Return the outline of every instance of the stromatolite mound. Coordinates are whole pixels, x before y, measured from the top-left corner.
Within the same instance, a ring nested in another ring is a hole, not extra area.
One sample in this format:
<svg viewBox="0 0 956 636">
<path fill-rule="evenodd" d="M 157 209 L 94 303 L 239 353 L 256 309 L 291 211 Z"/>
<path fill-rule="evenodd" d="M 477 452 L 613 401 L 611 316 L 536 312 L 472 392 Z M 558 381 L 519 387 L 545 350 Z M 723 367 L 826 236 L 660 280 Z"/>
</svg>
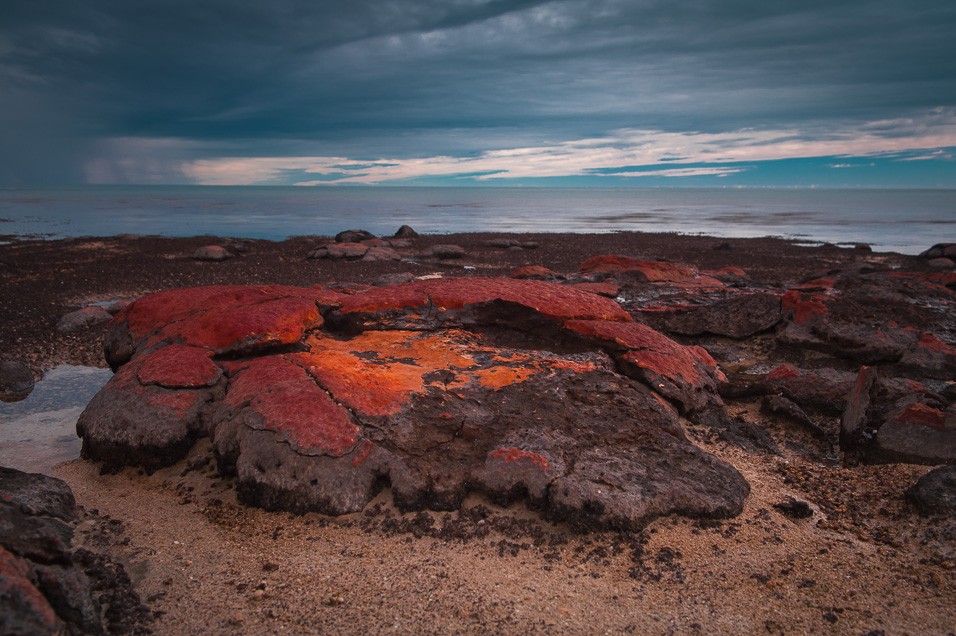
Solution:
<svg viewBox="0 0 956 636">
<path fill-rule="evenodd" d="M 402 508 L 452 509 L 472 490 L 506 503 L 521 498 L 553 517 L 571 519 L 586 526 L 637 527 L 662 514 L 729 516 L 739 513 L 750 486 L 735 469 L 691 444 L 680 429 L 678 412 L 693 413 L 721 404 L 715 388 L 722 375 L 703 348 L 683 346 L 633 319 L 613 300 L 568 286 L 530 280 L 472 278 L 427 280 L 344 295 L 317 288 L 263 287 L 212 287 L 174 290 L 145 297 L 123 310 L 111 326 L 105 355 L 119 372 L 86 409 L 78 424 L 84 456 L 113 468 L 131 464 L 154 468 L 180 459 L 198 437 L 209 434 L 222 472 L 235 475 L 241 500 L 267 508 L 340 514 L 359 510 L 388 484 Z"/>
</svg>

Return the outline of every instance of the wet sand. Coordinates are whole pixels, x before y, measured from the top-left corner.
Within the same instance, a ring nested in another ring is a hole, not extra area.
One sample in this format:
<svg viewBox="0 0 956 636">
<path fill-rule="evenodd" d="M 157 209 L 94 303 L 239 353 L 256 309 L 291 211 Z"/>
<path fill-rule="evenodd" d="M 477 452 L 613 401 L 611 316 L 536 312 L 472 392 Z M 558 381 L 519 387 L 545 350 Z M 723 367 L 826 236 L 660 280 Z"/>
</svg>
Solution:
<svg viewBox="0 0 956 636">
<path fill-rule="evenodd" d="M 218 477 L 208 443 L 200 443 L 184 461 L 150 475 L 130 468 L 116 475 L 100 475 L 97 466 L 76 459 L 53 470 L 72 487 L 84 514 L 75 542 L 106 553 L 127 569 L 138 591 L 157 618 L 147 626 L 156 634 L 229 633 L 841 633 L 853 634 L 956 632 L 956 524 L 918 516 L 902 497 L 905 490 L 929 467 L 892 465 L 846 468 L 813 462 L 782 444 L 782 455 L 749 454 L 684 421 L 689 438 L 740 470 L 753 489 L 741 516 L 728 520 L 657 519 L 640 533 L 582 533 L 550 523 L 518 505 L 504 510 L 474 496 L 459 513 L 398 513 L 385 490 L 364 512 L 337 518 L 269 512 L 237 505 L 231 479 Z M 403 263 L 305 261 L 312 239 L 252 243 L 248 255 L 222 263 L 203 263 L 187 258 L 195 248 L 213 240 L 137 238 L 18 243 L 1 247 L 0 351 L 30 362 L 38 372 L 61 362 L 102 365 L 101 327 L 62 336 L 53 329 L 60 315 L 83 305 L 182 285 L 261 282 L 308 285 L 331 281 L 362 283 L 393 272 L 501 275 L 528 263 L 571 272 L 589 255 L 613 253 L 690 262 L 707 269 L 740 264 L 756 280 L 785 283 L 852 263 L 913 264 L 913 258 L 835 247 L 801 247 L 773 239 L 732 240 L 664 235 L 524 235 L 540 244 L 539 249 L 512 251 L 485 247 L 486 235 L 421 237 L 419 244 L 456 243 L 469 253 L 462 261 Z M 772 506 L 791 497 L 810 503 L 812 517 L 793 520 Z M 775 440 L 798 439 L 806 432 L 772 426 Z M 760 420 L 756 405 L 737 406 L 741 417 Z"/>
</svg>

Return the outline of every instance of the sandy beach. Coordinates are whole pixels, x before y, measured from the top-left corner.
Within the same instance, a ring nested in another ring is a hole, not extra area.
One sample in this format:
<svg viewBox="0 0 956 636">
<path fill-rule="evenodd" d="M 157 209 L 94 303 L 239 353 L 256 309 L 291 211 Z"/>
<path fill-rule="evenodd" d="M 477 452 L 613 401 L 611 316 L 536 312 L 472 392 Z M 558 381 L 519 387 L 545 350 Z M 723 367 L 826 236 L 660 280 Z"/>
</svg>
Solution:
<svg viewBox="0 0 956 636">
<path fill-rule="evenodd" d="M 658 518 L 639 531 L 586 531 L 549 521 L 520 503 L 504 508 L 471 494 L 458 512 L 399 512 L 384 489 L 363 512 L 336 517 L 265 511 L 238 503 L 233 479 L 219 475 L 210 442 L 201 440 L 183 461 L 150 474 L 134 467 L 103 475 L 96 464 L 79 459 L 58 465 L 52 472 L 71 486 L 81 512 L 73 543 L 103 553 L 126 570 L 149 616 L 129 629 L 157 634 L 230 633 L 600 633 L 687 634 L 740 633 L 943 634 L 956 632 L 956 524 L 953 517 L 921 517 L 903 495 L 932 466 L 895 463 L 847 466 L 806 450 L 818 444 L 813 432 L 781 417 L 767 415 L 756 398 L 727 400 L 727 413 L 766 429 L 780 450 L 777 454 L 751 452 L 682 417 L 683 432 L 694 444 L 736 468 L 751 486 L 741 515 L 729 519 Z M 93 303 L 135 298 L 159 290 L 205 284 L 371 284 L 384 275 L 506 276 L 517 267 L 539 264 L 556 272 L 574 272 L 586 258 L 604 253 L 689 263 L 703 270 L 742 266 L 751 280 L 781 290 L 834 271 L 864 268 L 926 270 L 920 258 L 831 245 L 803 246 L 779 239 L 738 239 L 622 233 L 607 235 L 540 234 L 513 237 L 538 247 L 513 251 L 489 246 L 492 234 L 425 236 L 415 239 L 416 249 L 451 243 L 464 248 L 464 259 L 369 262 L 304 259 L 321 240 L 245 241 L 242 255 L 217 264 L 189 258 L 199 246 L 229 242 L 209 237 L 186 239 L 127 237 L 15 242 L 0 246 L 0 346 L 4 357 L 28 362 L 37 375 L 61 362 L 103 367 L 103 325 L 64 334 L 54 328 L 62 314 Z M 773 506 L 795 500 L 809 504 L 809 517 Z M 756 356 L 769 340 L 754 337 L 747 353 Z M 716 359 L 726 339 L 708 338 Z"/>
</svg>

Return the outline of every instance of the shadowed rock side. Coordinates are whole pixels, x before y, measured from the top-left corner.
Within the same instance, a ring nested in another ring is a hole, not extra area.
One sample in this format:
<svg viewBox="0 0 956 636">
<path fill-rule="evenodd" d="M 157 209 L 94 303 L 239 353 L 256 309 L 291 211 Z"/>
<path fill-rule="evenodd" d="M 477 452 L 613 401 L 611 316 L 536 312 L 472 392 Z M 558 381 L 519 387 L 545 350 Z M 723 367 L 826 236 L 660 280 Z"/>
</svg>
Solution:
<svg viewBox="0 0 956 636">
<path fill-rule="evenodd" d="M 111 326 L 105 356 L 120 370 L 83 413 L 77 427 L 83 439 L 83 457 L 102 462 L 108 471 L 127 464 L 155 468 L 180 459 L 199 436 L 210 435 L 222 473 L 235 474 L 242 501 L 267 508 L 339 514 L 361 510 L 378 491 L 390 484 L 396 503 L 403 508 L 455 509 L 469 491 L 479 491 L 500 502 L 524 499 L 547 515 L 591 527 L 637 528 L 659 515 L 731 516 L 739 513 L 750 487 L 734 468 L 694 446 L 683 434 L 677 415 L 721 406 L 715 384 L 723 377 L 704 349 L 684 346 L 633 320 L 614 300 L 568 286 L 531 280 L 470 278 L 427 280 L 344 295 L 320 289 L 277 287 L 214 287 L 174 290 L 145 297 L 123 310 Z"/>
</svg>

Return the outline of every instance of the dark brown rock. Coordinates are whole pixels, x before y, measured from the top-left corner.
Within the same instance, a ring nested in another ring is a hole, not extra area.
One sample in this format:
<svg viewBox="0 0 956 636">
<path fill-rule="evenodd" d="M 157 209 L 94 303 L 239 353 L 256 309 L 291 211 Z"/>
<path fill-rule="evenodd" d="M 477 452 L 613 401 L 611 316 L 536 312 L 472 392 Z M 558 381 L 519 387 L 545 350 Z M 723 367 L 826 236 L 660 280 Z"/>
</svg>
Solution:
<svg viewBox="0 0 956 636">
<path fill-rule="evenodd" d="M 937 514 L 952 516 L 956 515 L 956 464 L 952 464 L 932 470 L 918 480 L 906 493 L 906 498 L 924 515 Z"/>
<path fill-rule="evenodd" d="M 763 292 L 736 296 L 710 303 L 700 307 L 663 313 L 648 312 L 644 315 L 648 322 L 667 332 L 688 335 L 699 335 L 707 333 L 735 338 L 745 338 L 774 327 L 782 319 L 782 310 L 780 296 Z"/>
<path fill-rule="evenodd" d="M 956 413 L 942 410 L 920 402 L 909 402 L 902 405 L 890 413 L 877 432 L 876 439 L 876 446 L 872 453 L 872 457 L 878 461 L 894 462 L 899 461 L 924 464 L 956 463 Z"/>
<path fill-rule="evenodd" d="M 357 243 L 376 238 L 372 233 L 364 230 L 347 230 L 338 233 L 334 238 L 336 243 Z"/>
<path fill-rule="evenodd" d="M 403 225 L 393 234 L 394 238 L 403 239 L 409 239 L 418 237 L 420 235 L 413 228 L 408 225 Z"/>
<path fill-rule="evenodd" d="M 34 379 L 32 371 L 29 367 L 22 363 L 10 360 L 0 360 L 0 401 L 12 402 L 24 399 L 31 393 L 34 387 Z"/>
<path fill-rule="evenodd" d="M 877 370 L 873 367 L 863 366 L 858 373 L 856 381 L 847 398 L 846 405 L 841 418 L 840 441 L 841 449 L 850 450 L 860 447 L 863 442 L 862 437 L 866 431 L 867 419 L 867 411 L 870 405 L 872 388 L 878 376 Z"/>
</svg>

